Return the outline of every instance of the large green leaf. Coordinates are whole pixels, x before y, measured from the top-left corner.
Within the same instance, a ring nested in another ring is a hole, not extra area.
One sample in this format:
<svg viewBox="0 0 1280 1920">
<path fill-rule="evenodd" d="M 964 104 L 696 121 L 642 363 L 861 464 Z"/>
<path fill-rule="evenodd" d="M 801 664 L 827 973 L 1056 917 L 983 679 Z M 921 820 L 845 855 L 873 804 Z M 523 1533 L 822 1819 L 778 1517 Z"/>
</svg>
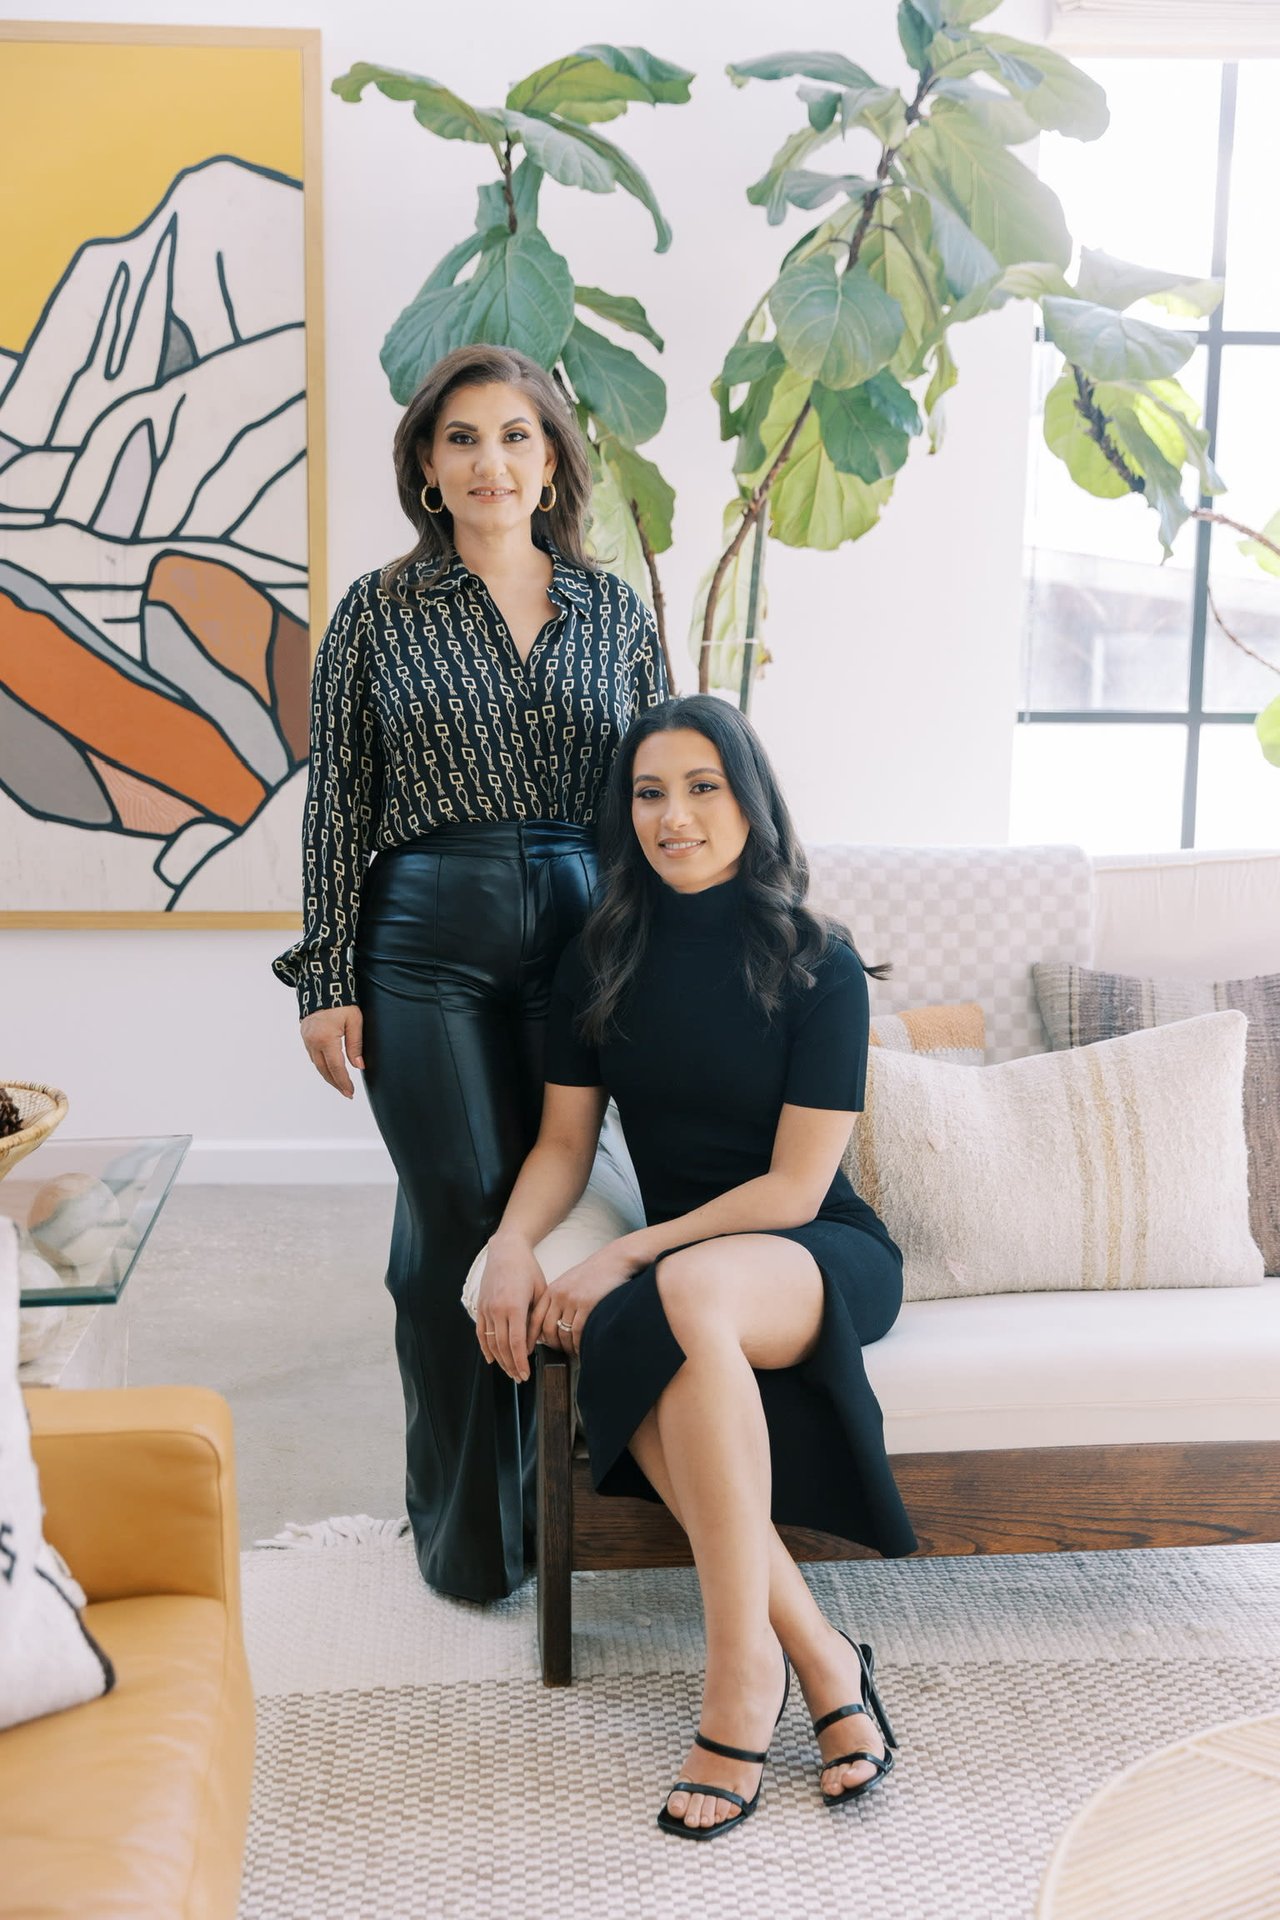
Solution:
<svg viewBox="0 0 1280 1920">
<path fill-rule="evenodd" d="M 945 397 L 958 381 L 958 370 L 946 338 L 942 337 L 932 347 L 933 364 L 930 379 L 924 398 L 924 404 L 931 454 L 938 451 L 944 439 L 946 422 Z"/>
<path fill-rule="evenodd" d="M 1019 101 L 971 79 L 944 79 L 936 82 L 932 91 L 935 97 L 960 102 L 980 122 L 986 132 L 1001 145 L 1012 146 L 1022 145 L 1038 137 L 1040 129 Z"/>
<path fill-rule="evenodd" d="M 1096 382 L 1093 387 L 1095 403 L 1109 416 L 1120 411 L 1131 411 L 1166 457 L 1177 467 L 1189 462 L 1195 467 L 1202 492 L 1212 496 L 1225 490 L 1208 453 L 1209 432 L 1199 424 L 1199 407 L 1190 394 L 1173 378 L 1143 382 L 1128 380 Z"/>
<path fill-rule="evenodd" d="M 406 406 L 429 367 L 453 348 L 471 342 L 470 324 L 472 293 L 471 281 L 459 286 L 424 287 L 394 321 L 385 338 L 379 355 L 395 401 Z"/>
<path fill-rule="evenodd" d="M 1073 292 L 1058 266 L 1054 262 L 1020 262 L 1004 269 L 993 284 L 978 289 L 952 306 L 932 332 L 927 342 L 931 347 L 946 329 L 1002 307 L 1014 299 L 1040 300 L 1047 294 L 1071 296 Z"/>
<path fill-rule="evenodd" d="M 598 562 L 627 581 L 647 601 L 651 600 L 652 586 L 636 522 L 631 512 L 616 472 L 593 446 L 590 451 L 592 486 L 588 540 L 592 555 Z"/>
<path fill-rule="evenodd" d="M 807 126 L 790 135 L 775 155 L 764 175 L 747 189 L 746 197 L 751 204 L 765 206 L 769 224 L 777 225 L 785 218 L 788 205 L 787 182 L 808 155 L 834 137 L 834 128 L 819 129 Z"/>
<path fill-rule="evenodd" d="M 904 323 L 901 309 L 860 264 L 838 274 L 833 259 L 817 257 L 786 268 L 768 298 L 779 344 L 790 366 L 806 378 L 820 380 L 830 388 L 850 387 L 862 382 L 890 361 L 903 335 Z"/>
<path fill-rule="evenodd" d="M 606 433 L 600 435 L 598 443 L 602 458 L 611 471 L 624 498 L 637 513 L 650 547 L 654 553 L 668 550 L 672 545 L 675 493 L 655 464 L 633 448 L 624 445 L 613 436 Z"/>
<path fill-rule="evenodd" d="M 837 471 L 871 483 L 896 473 L 906 461 L 910 436 L 873 403 L 865 386 L 834 390 L 815 383 L 812 396 L 823 447 Z"/>
<path fill-rule="evenodd" d="M 722 414 L 722 438 L 736 432 L 739 441 L 734 460 L 734 472 L 741 475 L 761 469 L 766 463 L 772 443 L 765 440 L 764 435 L 772 420 L 776 392 L 781 382 L 792 377 L 779 353 L 778 362 L 752 381 L 744 401 L 729 418 L 727 432 Z M 808 383 L 803 383 L 807 394 Z"/>
<path fill-rule="evenodd" d="M 930 52 L 935 36 L 937 23 L 928 18 L 924 9 L 925 0 L 918 7 L 909 0 L 900 0 L 897 16 L 897 30 L 903 51 L 911 67 L 922 75 L 928 70 Z"/>
<path fill-rule="evenodd" d="M 579 399 L 619 439 L 633 448 L 652 437 L 662 427 L 666 409 L 666 391 L 662 379 L 631 352 L 578 321 L 574 321 L 562 348 L 565 369 Z"/>
<path fill-rule="evenodd" d="M 779 453 L 809 400 L 812 383 L 787 365 L 753 384 L 743 411 L 743 433 L 734 462 L 734 472 L 748 488 L 753 488 L 765 475 Z M 749 423 L 748 413 L 754 413 Z"/>
<path fill-rule="evenodd" d="M 931 47 L 929 58 L 934 71 L 948 79 L 958 79 L 976 72 L 987 72 L 1009 90 L 1040 129 L 1058 131 L 1079 139 L 1098 139 L 1110 121 L 1103 87 L 1059 53 L 1041 45 L 993 33 L 970 33 L 946 28 Z"/>
<path fill-rule="evenodd" d="M 473 232 L 443 256 L 426 280 L 421 292 L 426 293 L 453 286 L 460 271 L 488 243 L 500 242 L 504 229 L 491 229 Z"/>
<path fill-rule="evenodd" d="M 1265 758 L 1271 765 L 1280 767 L 1280 695 L 1259 712 L 1255 721 L 1255 731 Z"/>
<path fill-rule="evenodd" d="M 1221 301 L 1223 290 L 1222 281 L 1197 279 L 1143 267 L 1119 259 L 1100 250 L 1082 248 L 1075 292 L 1077 298 L 1119 310 L 1127 307 L 1137 300 L 1163 296 L 1162 302 L 1173 312 L 1196 316 L 1210 315 Z"/>
<path fill-rule="evenodd" d="M 1181 469 L 1170 462 L 1134 414 L 1121 412 L 1112 416 L 1109 422 L 1109 435 L 1119 448 L 1128 466 L 1139 474 L 1144 483 L 1144 499 L 1159 515 L 1159 538 L 1167 557 L 1178 532 L 1189 516 L 1189 510 L 1181 494 Z"/>
<path fill-rule="evenodd" d="M 757 380 L 774 369 L 781 370 L 785 359 L 775 341 L 768 340 L 740 340 L 730 349 L 721 372 L 720 381 L 729 388 Z"/>
<path fill-rule="evenodd" d="M 909 381 L 923 372 L 927 347 L 935 330 L 944 326 L 942 303 L 947 294 L 940 277 L 940 267 L 930 243 L 930 225 L 927 205 L 917 196 L 896 193 L 881 200 L 861 248 L 859 262 L 898 305 L 904 316 L 904 335 L 889 365 L 897 377 Z"/>
<path fill-rule="evenodd" d="M 1067 359 L 1095 379 L 1153 379 L 1175 373 L 1190 358 L 1196 342 L 1185 333 L 1151 326 L 1108 308 L 1081 299 L 1046 296 L 1041 303 L 1046 337 L 1060 348 Z"/>
<path fill-rule="evenodd" d="M 865 394 L 870 404 L 890 423 L 911 437 L 921 432 L 921 416 L 915 400 L 908 389 L 888 370 L 882 370 L 865 383 L 858 391 Z"/>
<path fill-rule="evenodd" d="M 1003 266 L 1030 261 L 1046 261 L 1065 268 L 1071 253 L 1071 242 L 1058 199 L 1026 166 L 991 137 L 964 106 L 941 99 L 927 121 L 917 127 L 901 151 L 900 162 L 907 177 L 930 194 L 947 202 Z"/>
<path fill-rule="evenodd" d="M 490 111 L 474 107 L 462 97 L 428 77 L 361 61 L 332 81 L 332 90 L 346 101 L 357 102 L 367 86 L 373 85 L 391 100 L 414 103 L 414 115 L 420 124 L 441 137 L 487 143 L 499 156 L 504 131 L 501 118 Z"/>
<path fill-rule="evenodd" d="M 1065 463 L 1073 481 L 1085 491 L 1099 498 L 1119 498 L 1131 490 L 1090 433 L 1078 405 L 1078 394 L 1073 376 L 1067 370 L 1046 395 L 1043 422 L 1044 439 L 1051 451 Z"/>
<path fill-rule="evenodd" d="M 538 70 L 513 86 L 505 103 L 509 109 L 538 114 L 554 113 L 566 120 L 582 123 L 605 121 L 624 113 L 632 102 L 651 104 L 688 102 L 692 73 L 655 57 L 641 47 L 621 47 L 596 42 Z"/>
<path fill-rule="evenodd" d="M 837 52 L 798 52 L 790 51 L 769 55 L 755 60 L 728 64 L 726 71 L 734 85 L 741 86 L 751 79 L 774 80 L 794 76 L 798 76 L 844 88 L 876 87 L 877 83 L 866 71 Z"/>
<path fill-rule="evenodd" d="M 892 477 L 868 484 L 853 474 L 838 472 L 823 444 L 815 410 L 803 423 L 793 450 L 772 489 L 769 502 L 770 533 L 784 545 L 829 550 L 862 536 L 875 524 L 893 489 Z"/>
<path fill-rule="evenodd" d="M 514 169 L 511 179 L 512 198 L 517 225 L 535 225 L 537 220 L 539 191 L 543 172 L 526 156 Z M 502 181 L 482 184 L 478 190 L 476 226 L 481 232 L 497 226 L 509 227 L 510 213 Z"/>
<path fill-rule="evenodd" d="M 932 224 L 932 235 L 948 288 L 954 298 L 961 299 L 973 294 L 979 289 L 993 285 L 1000 278 L 1001 266 L 991 251 L 947 201 L 930 194 L 927 198 Z"/>
<path fill-rule="evenodd" d="M 484 251 L 473 279 L 465 285 L 471 297 L 466 336 L 469 341 L 512 346 L 549 369 L 560 355 L 573 321 L 573 280 L 566 262 L 534 227 L 520 230 L 503 244 Z"/>
<path fill-rule="evenodd" d="M 643 204 L 653 217 L 657 237 L 655 251 L 664 252 L 671 244 L 671 232 L 646 176 L 622 149 L 585 126 L 570 128 L 566 125 L 562 130 L 572 132 L 575 138 L 593 150 L 611 166 L 617 184 Z"/>
<path fill-rule="evenodd" d="M 854 174 L 832 175 L 805 169 L 795 169 L 783 175 L 779 185 L 780 197 L 791 204 L 807 210 L 812 210 L 838 194 L 846 196 L 863 196 L 878 184 L 866 176 Z"/>
<path fill-rule="evenodd" d="M 589 310 L 622 329 L 639 334 L 660 352 L 664 350 L 664 342 L 652 326 L 640 302 L 633 297 L 613 295 L 593 287 L 575 286 L 576 304 Z"/>
<path fill-rule="evenodd" d="M 1237 543 L 1239 551 L 1247 557 L 1254 559 L 1263 570 L 1274 576 L 1280 576 L 1280 556 L 1257 540 L 1250 539 Z M 1270 541 L 1280 544 L 1280 512 L 1276 512 L 1259 531 Z"/>
<path fill-rule="evenodd" d="M 579 136 L 576 128 L 554 125 L 544 119 L 507 109 L 503 116 L 509 136 L 523 143 L 528 154 L 541 171 L 563 185 L 595 193 L 612 193 L 617 183 L 613 168 L 606 157 L 586 144 Z"/>
</svg>

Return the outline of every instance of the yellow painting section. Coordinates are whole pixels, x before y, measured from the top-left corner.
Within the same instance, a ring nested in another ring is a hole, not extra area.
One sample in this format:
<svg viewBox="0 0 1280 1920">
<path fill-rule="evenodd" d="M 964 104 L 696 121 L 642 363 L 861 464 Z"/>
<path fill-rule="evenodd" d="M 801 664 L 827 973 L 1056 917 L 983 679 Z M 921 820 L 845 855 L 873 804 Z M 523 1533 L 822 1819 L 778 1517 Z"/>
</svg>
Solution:
<svg viewBox="0 0 1280 1920">
<path fill-rule="evenodd" d="M 303 167 L 301 53 L 293 48 L 159 46 L 0 41 L 0 263 L 0 349 L 20 351 L 77 248 L 89 238 L 122 236 L 139 226 L 157 207 L 180 170 L 224 153 L 301 180 Z"/>
</svg>

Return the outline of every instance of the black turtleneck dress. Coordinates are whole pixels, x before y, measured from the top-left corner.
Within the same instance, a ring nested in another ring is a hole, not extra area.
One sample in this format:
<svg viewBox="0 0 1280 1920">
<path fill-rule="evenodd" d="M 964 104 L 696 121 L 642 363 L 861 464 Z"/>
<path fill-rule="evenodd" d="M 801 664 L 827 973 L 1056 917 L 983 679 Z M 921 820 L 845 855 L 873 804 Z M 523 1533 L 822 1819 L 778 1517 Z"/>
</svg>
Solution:
<svg viewBox="0 0 1280 1920">
<path fill-rule="evenodd" d="M 674 1219 L 767 1172 L 783 1104 L 857 1112 L 864 1102 L 870 1007 L 863 968 L 850 948 L 834 941 L 818 964 L 813 988 L 789 991 L 772 1021 L 752 1002 L 741 977 L 740 880 L 685 896 L 654 879 L 654 920 L 641 965 L 613 1033 L 597 1048 L 583 1041 L 576 1024 L 591 988 L 577 939 L 568 944 L 557 971 L 547 1027 L 546 1079 L 553 1084 L 606 1087 L 617 1102 L 650 1225 Z M 902 1301 L 902 1257 L 877 1216 L 839 1171 L 811 1223 L 766 1230 L 808 1248 L 824 1279 L 824 1318 L 815 1351 L 797 1367 L 756 1371 L 771 1442 L 774 1522 L 822 1530 L 894 1556 L 910 1553 L 917 1544 L 885 1453 L 881 1412 L 865 1373 L 861 1350 L 891 1328 Z M 596 1304 L 583 1329 L 578 1398 L 596 1488 L 603 1493 L 658 1498 L 629 1451 L 629 1440 L 685 1359 L 666 1318 L 652 1263 Z"/>
</svg>

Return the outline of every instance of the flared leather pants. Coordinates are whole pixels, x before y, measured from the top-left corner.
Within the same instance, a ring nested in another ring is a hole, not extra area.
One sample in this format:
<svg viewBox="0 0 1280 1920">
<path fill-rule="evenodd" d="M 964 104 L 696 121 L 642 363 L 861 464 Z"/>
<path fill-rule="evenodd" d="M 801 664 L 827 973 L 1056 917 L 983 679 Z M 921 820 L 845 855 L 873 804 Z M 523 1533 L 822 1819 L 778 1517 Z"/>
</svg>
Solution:
<svg viewBox="0 0 1280 1920">
<path fill-rule="evenodd" d="M 544 1028 L 552 977 L 561 951 L 585 919 L 596 874 L 592 831 L 550 820 L 445 827 L 408 847 L 379 855 L 366 876 L 356 951 L 358 995 L 364 1018 L 365 1083 L 374 1115 L 400 1180 L 386 1281 L 396 1309 L 396 1346 L 406 1409 L 407 1505 L 422 1575 L 438 1591 L 478 1601 L 503 1597 L 520 1584 L 535 1553 L 535 1448 L 533 1384 L 518 1385 L 484 1361 L 460 1295 L 470 1263 L 495 1228 L 524 1157 L 536 1139 L 542 1101 Z"/>
</svg>

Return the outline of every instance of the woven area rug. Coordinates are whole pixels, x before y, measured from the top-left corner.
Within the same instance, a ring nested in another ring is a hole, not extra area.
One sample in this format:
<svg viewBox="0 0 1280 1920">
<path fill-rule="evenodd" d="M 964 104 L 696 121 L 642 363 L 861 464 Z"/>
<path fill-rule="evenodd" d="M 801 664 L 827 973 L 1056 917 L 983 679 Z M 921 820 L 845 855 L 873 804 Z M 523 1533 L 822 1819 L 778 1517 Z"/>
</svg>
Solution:
<svg viewBox="0 0 1280 1920">
<path fill-rule="evenodd" d="M 696 1583 L 688 1571 L 604 1573 L 575 1576 L 575 1685 L 547 1692 L 538 1681 L 534 1586 L 490 1609 L 442 1599 L 422 1587 L 409 1543 L 387 1527 L 330 1528 L 322 1546 L 244 1555 L 246 1627 L 259 1711 L 257 1770 L 241 1920 L 741 1920 L 811 1920 L 851 1914 L 862 1920 L 1031 1920 L 1047 1856 L 1073 1811 L 1108 1774 L 1193 1728 L 1280 1707 L 1280 1547 L 832 1565 L 806 1571 L 828 1615 L 876 1644 L 879 1681 L 901 1742 L 899 1771 L 874 1797 L 835 1814 L 819 1804 L 813 1743 L 798 1695 L 778 1731 L 758 1813 L 742 1833 L 699 1848 L 661 1833 L 653 1817 L 683 1757 L 699 1703 L 701 1628 Z"/>
</svg>

